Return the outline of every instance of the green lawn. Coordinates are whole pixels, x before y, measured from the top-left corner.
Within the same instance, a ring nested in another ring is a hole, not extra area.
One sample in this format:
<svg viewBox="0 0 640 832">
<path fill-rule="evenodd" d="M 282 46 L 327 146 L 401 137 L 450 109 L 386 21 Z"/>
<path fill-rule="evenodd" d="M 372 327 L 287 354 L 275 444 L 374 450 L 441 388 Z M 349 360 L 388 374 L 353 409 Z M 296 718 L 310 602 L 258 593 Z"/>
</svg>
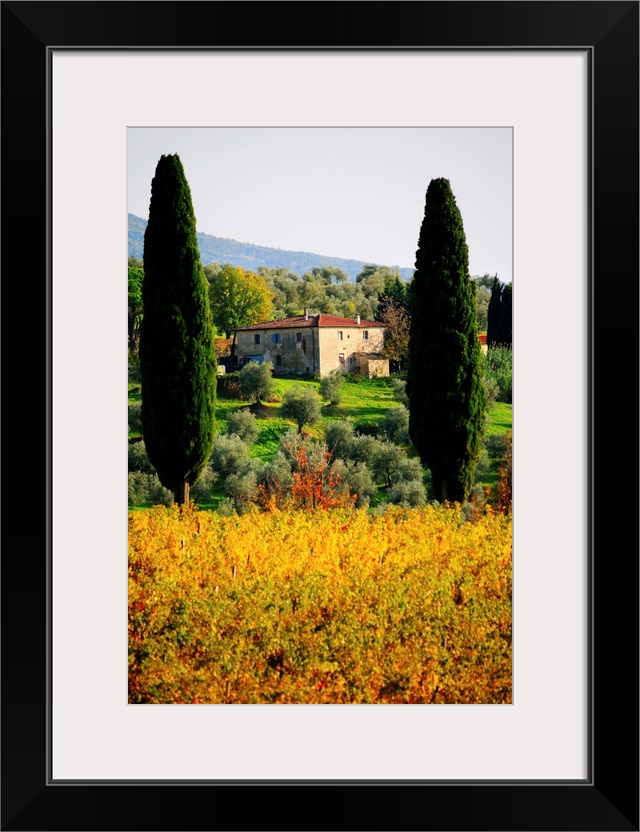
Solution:
<svg viewBox="0 0 640 832">
<path fill-rule="evenodd" d="M 512 430 L 512 404 L 500 403 L 495 403 L 490 412 L 490 421 L 488 429 L 488 434 L 498 434 L 505 433 L 509 430 Z"/>
<path fill-rule="evenodd" d="M 324 433 L 323 421 L 351 418 L 355 424 L 375 424 L 381 421 L 390 407 L 399 404 L 393 399 L 392 390 L 383 380 L 371 379 L 364 379 L 358 383 L 345 381 L 342 388 L 342 403 L 338 406 L 324 405 L 322 415 L 322 422 L 306 429 L 311 435 L 320 438 Z M 284 419 L 281 415 L 281 403 L 287 390 L 297 384 L 312 388 L 319 392 L 320 383 L 312 380 L 275 378 L 274 383 L 274 401 L 265 403 L 258 416 L 259 438 L 252 448 L 252 455 L 269 462 L 278 448 L 280 435 L 296 427 L 295 421 Z M 216 409 L 217 430 L 220 434 L 225 432 L 228 415 L 236 409 L 249 407 L 245 401 L 218 397 Z"/>
<path fill-rule="evenodd" d="M 350 419 L 356 424 L 376 424 L 381 422 L 390 408 L 398 405 L 393 396 L 392 388 L 382 379 L 362 379 L 359 383 L 345 381 L 342 388 L 342 401 L 338 407 L 327 404 L 323 407 L 322 421 Z M 285 393 L 292 385 L 299 384 L 319 390 L 319 381 L 276 378 L 274 382 L 276 401 L 266 403 L 258 417 L 259 437 L 252 449 L 252 454 L 266 461 L 270 460 L 277 449 L 280 435 L 296 427 L 295 422 L 281 417 L 281 402 Z M 488 433 L 504 433 L 512 428 L 512 404 L 497 403 L 491 409 Z M 218 396 L 216 407 L 216 425 L 218 433 L 225 433 L 228 415 L 236 410 L 249 407 L 245 401 Z M 129 384 L 129 405 L 140 401 L 140 384 Z M 312 436 L 321 437 L 324 432 L 323 423 L 308 429 Z"/>
</svg>

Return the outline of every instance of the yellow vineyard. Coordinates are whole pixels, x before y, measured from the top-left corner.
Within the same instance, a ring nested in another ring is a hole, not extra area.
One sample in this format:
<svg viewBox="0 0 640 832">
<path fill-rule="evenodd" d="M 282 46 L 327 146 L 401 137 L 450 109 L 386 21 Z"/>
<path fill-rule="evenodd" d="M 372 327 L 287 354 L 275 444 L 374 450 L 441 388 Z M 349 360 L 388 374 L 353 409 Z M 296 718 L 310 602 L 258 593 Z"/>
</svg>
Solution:
<svg viewBox="0 0 640 832">
<path fill-rule="evenodd" d="M 511 518 L 488 509 L 472 522 L 464 522 L 457 508 L 431 506 L 423 510 L 391 508 L 382 516 L 347 510 L 255 513 L 230 517 L 176 506 L 129 514 L 129 703 L 399 703 L 510 703 L 512 695 Z"/>
</svg>

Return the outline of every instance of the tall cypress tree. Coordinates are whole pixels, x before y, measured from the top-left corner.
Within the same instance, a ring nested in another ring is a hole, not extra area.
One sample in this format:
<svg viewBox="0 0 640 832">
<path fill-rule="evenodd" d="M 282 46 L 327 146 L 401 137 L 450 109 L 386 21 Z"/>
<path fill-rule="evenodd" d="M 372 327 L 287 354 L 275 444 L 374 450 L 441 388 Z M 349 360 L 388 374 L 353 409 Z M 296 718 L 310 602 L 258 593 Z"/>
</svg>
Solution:
<svg viewBox="0 0 640 832">
<path fill-rule="evenodd" d="M 487 346 L 495 346 L 501 344 L 501 308 L 502 286 L 496 274 L 491 287 L 491 294 L 487 311 Z"/>
<path fill-rule="evenodd" d="M 431 470 L 435 496 L 438 501 L 465 502 L 471 490 L 475 465 L 485 424 L 486 404 L 480 346 L 478 337 L 475 288 L 469 276 L 468 251 L 461 215 L 448 180 L 440 178 L 431 180 L 426 194 L 425 211 L 420 231 L 412 289 L 412 301 L 407 389 L 410 413 L 409 433 L 423 463 Z"/>
<path fill-rule="evenodd" d="M 501 337 L 503 345 L 510 347 L 512 346 L 512 283 L 508 283 L 503 287 L 501 309 Z"/>
<path fill-rule="evenodd" d="M 512 343 L 512 284 L 502 284 L 496 276 L 492 285 L 491 297 L 488 307 L 487 345 L 491 347 L 500 346 L 511 347 Z"/>
<path fill-rule="evenodd" d="M 144 239 L 143 315 L 140 332 L 141 409 L 142 431 L 148 456 L 162 484 L 173 492 L 175 502 L 181 505 L 189 502 L 189 489 L 202 472 L 212 450 L 214 435 L 216 370 L 213 327 L 208 295 L 208 285 L 200 259 L 196 235 L 196 225 L 190 190 L 180 158 L 176 155 L 163 155 L 158 162 L 152 183 L 148 223 Z"/>
</svg>

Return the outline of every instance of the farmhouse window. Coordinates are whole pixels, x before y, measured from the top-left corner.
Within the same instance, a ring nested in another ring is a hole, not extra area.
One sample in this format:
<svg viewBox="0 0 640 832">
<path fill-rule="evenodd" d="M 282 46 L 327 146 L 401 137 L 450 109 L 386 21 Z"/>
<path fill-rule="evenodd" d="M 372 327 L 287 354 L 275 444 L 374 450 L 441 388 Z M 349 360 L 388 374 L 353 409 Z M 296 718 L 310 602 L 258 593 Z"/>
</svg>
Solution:
<svg viewBox="0 0 640 832">
<path fill-rule="evenodd" d="M 254 343 L 255 345 L 259 345 L 261 341 L 261 337 L 260 334 L 255 334 L 254 337 Z"/>
<path fill-rule="evenodd" d="M 276 358 L 276 366 L 280 367 L 282 364 L 282 357 L 281 355 L 277 355 Z"/>
<path fill-rule="evenodd" d="M 345 357 L 344 353 L 340 353 L 339 356 L 339 362 L 340 364 L 344 364 L 345 362 Z"/>
<path fill-rule="evenodd" d="M 363 330 L 363 338 L 364 340 L 368 340 L 369 334 L 367 330 Z"/>
<path fill-rule="evenodd" d="M 296 340 L 297 342 L 301 342 L 302 340 L 302 334 L 301 332 L 297 332 L 296 335 Z"/>
<path fill-rule="evenodd" d="M 339 340 L 343 340 L 343 331 L 338 331 L 338 338 Z"/>
<path fill-rule="evenodd" d="M 272 343 L 275 344 L 281 344 L 281 334 L 279 333 L 275 333 L 273 334 L 272 335 Z"/>
</svg>

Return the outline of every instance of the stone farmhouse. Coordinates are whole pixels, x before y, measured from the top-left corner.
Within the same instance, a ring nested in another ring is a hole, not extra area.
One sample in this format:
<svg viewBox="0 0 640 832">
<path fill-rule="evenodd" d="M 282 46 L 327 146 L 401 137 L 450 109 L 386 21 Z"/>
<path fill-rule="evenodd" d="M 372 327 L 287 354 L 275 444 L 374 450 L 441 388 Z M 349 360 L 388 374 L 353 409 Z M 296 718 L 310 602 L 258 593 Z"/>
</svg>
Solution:
<svg viewBox="0 0 640 832">
<path fill-rule="evenodd" d="M 389 362 L 383 355 L 385 326 L 381 323 L 361 320 L 358 314 L 353 319 L 319 313 L 311 314 L 305 309 L 304 315 L 265 322 L 239 328 L 235 331 L 237 355 L 240 367 L 250 361 L 270 361 L 274 367 L 274 373 L 327 376 L 333 369 L 339 369 L 345 373 L 361 373 L 366 377 L 389 375 Z"/>
</svg>

